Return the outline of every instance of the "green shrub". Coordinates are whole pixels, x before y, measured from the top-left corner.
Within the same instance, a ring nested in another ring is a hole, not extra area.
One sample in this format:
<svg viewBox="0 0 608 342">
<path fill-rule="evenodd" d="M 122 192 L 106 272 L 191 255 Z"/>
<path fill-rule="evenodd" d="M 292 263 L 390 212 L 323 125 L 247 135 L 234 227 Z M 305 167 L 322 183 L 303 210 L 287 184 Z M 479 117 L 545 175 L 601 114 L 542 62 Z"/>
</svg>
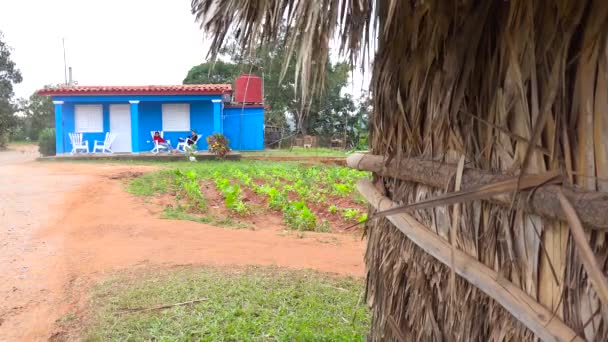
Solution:
<svg viewBox="0 0 608 342">
<path fill-rule="evenodd" d="M 56 153 L 56 149 L 55 128 L 44 128 L 40 133 L 38 143 L 39 148 L 39 152 L 44 156 L 54 156 Z"/>
</svg>

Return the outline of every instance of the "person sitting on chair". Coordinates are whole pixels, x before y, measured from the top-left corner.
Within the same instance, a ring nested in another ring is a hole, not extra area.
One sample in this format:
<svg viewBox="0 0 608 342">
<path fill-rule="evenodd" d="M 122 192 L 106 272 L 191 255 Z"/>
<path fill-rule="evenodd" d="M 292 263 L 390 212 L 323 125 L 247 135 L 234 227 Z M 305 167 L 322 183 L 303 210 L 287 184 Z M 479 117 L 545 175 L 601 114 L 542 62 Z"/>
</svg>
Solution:
<svg viewBox="0 0 608 342">
<path fill-rule="evenodd" d="M 197 135 L 195 130 L 193 129 L 191 129 L 191 135 L 185 139 L 183 138 L 179 138 L 179 142 L 183 142 L 185 141 L 189 146 L 196 143 L 198 139 L 198 135 Z"/>
<path fill-rule="evenodd" d="M 169 143 L 161 136 L 159 131 L 156 131 L 153 138 L 154 142 L 159 146 L 166 147 L 169 152 L 171 151 L 171 147 Z"/>
</svg>

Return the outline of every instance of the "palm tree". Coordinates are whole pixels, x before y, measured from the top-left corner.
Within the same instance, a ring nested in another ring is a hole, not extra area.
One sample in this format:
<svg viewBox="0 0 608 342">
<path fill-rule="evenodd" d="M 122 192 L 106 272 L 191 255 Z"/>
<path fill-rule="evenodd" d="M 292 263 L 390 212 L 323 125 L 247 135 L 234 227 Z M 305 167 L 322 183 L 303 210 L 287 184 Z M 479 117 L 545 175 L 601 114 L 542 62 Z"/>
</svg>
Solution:
<svg viewBox="0 0 608 342">
<path fill-rule="evenodd" d="M 608 191 L 608 2 L 603 0 L 505 1 L 435 0 L 192 0 L 192 10 L 203 29 L 213 35 L 212 54 L 220 51 L 225 37 L 236 34 L 243 51 L 252 51 L 262 42 L 274 39 L 285 21 L 289 31 L 282 42 L 297 63 L 296 72 L 304 100 L 312 96 L 322 87 L 324 69 L 334 40 L 354 65 L 366 66 L 375 46 L 372 70 L 373 113 L 370 120 L 370 149 L 386 165 L 401 165 L 398 171 L 374 167 L 376 189 L 395 202 L 410 204 L 454 192 L 454 176 L 442 187 L 433 182 L 433 173 L 458 174 L 456 165 L 463 155 L 467 171 L 505 179 L 510 175 L 542 174 L 552 170 L 561 176 L 557 190 L 582 195 L 588 208 L 600 208 Z M 596 342 L 608 340 L 608 296 L 605 289 L 608 247 L 602 223 L 608 216 L 606 211 L 584 211 L 575 205 L 584 224 L 586 239 L 573 239 L 575 226 L 559 203 L 549 211 L 529 204 L 550 205 L 551 198 L 539 202 L 534 191 L 525 193 L 533 202 L 510 201 L 524 175 L 501 201 L 490 200 L 478 191 L 473 194 L 480 200 L 462 202 L 460 210 L 437 201 L 435 206 L 404 213 L 451 245 L 454 251 L 464 254 L 501 278 L 493 283 L 514 286 L 525 298 L 541 305 L 549 317 L 539 318 L 539 311 L 529 306 L 518 312 L 504 302 L 504 285 L 491 291 L 465 277 L 451 282 L 452 267 L 439 262 L 384 217 L 367 223 L 367 301 L 374 315 L 370 335 L 371 340 L 532 340 L 534 336 L 570 340 L 565 331 Z M 421 166 L 405 170 L 402 166 L 417 160 L 435 161 L 436 169 L 427 170 Z M 583 250 L 592 251 L 598 261 L 583 257 Z M 556 331 L 550 324 L 561 323 L 566 330 Z M 534 326 L 531 317 L 547 323 Z"/>
</svg>

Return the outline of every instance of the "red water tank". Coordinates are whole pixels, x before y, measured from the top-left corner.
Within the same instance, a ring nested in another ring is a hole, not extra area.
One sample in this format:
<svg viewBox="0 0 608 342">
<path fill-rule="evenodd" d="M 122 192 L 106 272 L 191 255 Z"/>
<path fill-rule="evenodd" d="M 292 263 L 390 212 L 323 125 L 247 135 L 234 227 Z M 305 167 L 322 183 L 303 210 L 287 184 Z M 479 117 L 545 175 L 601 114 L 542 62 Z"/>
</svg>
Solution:
<svg viewBox="0 0 608 342">
<path fill-rule="evenodd" d="M 243 74 L 236 79 L 235 84 L 235 102 L 244 103 L 263 103 L 263 80 L 261 77 L 251 74 Z"/>
</svg>

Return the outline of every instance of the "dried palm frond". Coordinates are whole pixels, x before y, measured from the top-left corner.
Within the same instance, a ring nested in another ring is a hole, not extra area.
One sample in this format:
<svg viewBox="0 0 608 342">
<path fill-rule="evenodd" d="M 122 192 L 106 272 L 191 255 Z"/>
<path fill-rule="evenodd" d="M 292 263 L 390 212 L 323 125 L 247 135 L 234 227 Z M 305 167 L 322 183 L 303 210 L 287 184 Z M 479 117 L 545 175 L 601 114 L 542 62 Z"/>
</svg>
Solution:
<svg viewBox="0 0 608 342">
<path fill-rule="evenodd" d="M 304 102 L 322 85 L 324 69 L 333 37 L 354 64 L 361 62 L 370 43 L 377 40 L 372 73 L 371 91 L 374 96 L 374 110 L 370 125 L 371 153 L 385 156 L 387 164 L 411 157 L 453 163 L 463 154 L 471 167 L 495 173 L 521 175 L 560 171 L 566 180 L 589 191 L 608 192 L 608 76 L 608 0 L 505 1 L 439 0 L 192 0 L 192 9 L 202 27 L 213 36 L 211 54 L 217 53 L 228 34 L 236 34 L 243 49 L 248 50 L 276 37 L 282 24 L 288 28 L 284 43 L 288 48 L 288 58 L 295 58 Z M 445 205 L 421 208 L 411 215 L 445 240 L 455 235 L 456 247 L 498 272 L 548 309 L 587 340 L 608 341 L 608 310 L 589 283 L 589 277 L 574 243 L 567 223 L 532 215 L 521 208 L 502 208 L 483 200 L 462 203 L 459 217 L 452 223 L 451 210 Z M 457 277 L 453 291 L 456 301 L 450 302 L 449 269 L 418 249 L 383 217 L 367 225 L 367 298 L 373 313 L 371 340 L 401 339 L 410 340 L 533 340 L 533 335 L 506 311 L 474 287 Z M 377 183 L 391 200 L 407 205 L 445 195 L 446 189 L 376 175 Z M 585 236 L 604 276 L 608 273 L 608 243 L 604 232 L 594 232 Z"/>
<path fill-rule="evenodd" d="M 307 102 L 312 93 L 322 89 L 326 64 L 329 57 L 330 43 L 336 36 L 340 41 L 340 51 L 347 51 L 353 64 L 359 61 L 364 65 L 366 53 L 369 45 L 373 22 L 372 0 L 289 0 L 192 0 L 191 8 L 202 28 L 213 36 L 210 52 L 213 57 L 218 53 L 227 37 L 234 33 L 243 51 L 251 51 L 265 42 L 272 41 L 278 37 L 284 24 L 287 28 L 284 44 L 288 47 L 283 72 L 286 72 L 289 59 L 296 58 L 296 80 L 300 80 L 303 103 Z"/>
</svg>

